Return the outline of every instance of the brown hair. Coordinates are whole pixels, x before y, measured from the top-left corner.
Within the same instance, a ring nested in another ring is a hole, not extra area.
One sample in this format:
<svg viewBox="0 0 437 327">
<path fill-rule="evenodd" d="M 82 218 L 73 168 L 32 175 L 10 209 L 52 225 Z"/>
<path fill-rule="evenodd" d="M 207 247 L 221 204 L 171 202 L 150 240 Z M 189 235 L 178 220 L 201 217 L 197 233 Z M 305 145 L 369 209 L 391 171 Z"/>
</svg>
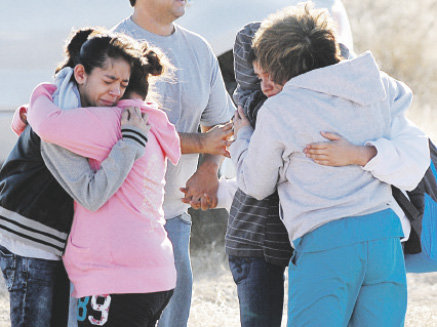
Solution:
<svg viewBox="0 0 437 327">
<path fill-rule="evenodd" d="M 263 21 L 252 42 L 255 58 L 266 73 L 270 73 L 270 78 L 276 83 L 281 85 L 290 79 L 294 77 L 312 70 L 340 62 L 340 53 L 338 43 L 337 45 L 333 24 L 326 10 L 317 10 L 308 4 L 284 8 L 276 13 L 269 16 Z"/>
<path fill-rule="evenodd" d="M 154 76 L 161 76 L 166 72 L 166 68 L 171 67 L 163 53 L 157 48 L 149 47 L 148 42 L 142 42 L 141 46 L 142 50 L 142 57 L 135 61 L 131 74 L 128 86 L 126 90 L 123 98 L 129 98 L 131 93 L 135 93 L 139 95 L 144 99 L 149 95 L 150 85 L 151 83 L 150 78 Z"/>
</svg>

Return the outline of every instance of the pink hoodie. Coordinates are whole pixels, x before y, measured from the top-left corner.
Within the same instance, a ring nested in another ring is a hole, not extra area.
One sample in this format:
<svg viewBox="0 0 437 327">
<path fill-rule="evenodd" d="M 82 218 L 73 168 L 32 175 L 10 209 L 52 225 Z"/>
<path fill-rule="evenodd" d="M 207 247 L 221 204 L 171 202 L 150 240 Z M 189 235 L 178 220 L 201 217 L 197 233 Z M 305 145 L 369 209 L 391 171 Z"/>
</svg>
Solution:
<svg viewBox="0 0 437 327">
<path fill-rule="evenodd" d="M 34 90 L 28 110 L 28 120 L 33 129 L 44 141 L 56 144 L 82 156 L 89 158 L 91 167 L 97 168 L 107 156 L 116 142 L 121 138 L 120 121 L 122 109 L 129 106 L 141 107 L 142 111 L 148 114 L 148 121 L 151 126 L 144 155 L 136 161 L 123 184 L 107 203 L 94 213 L 75 203 L 75 216 L 63 260 L 70 279 L 75 286 L 74 297 L 82 297 L 92 295 L 116 293 L 145 293 L 163 291 L 173 289 L 176 284 L 176 275 L 172 247 L 164 228 L 163 204 L 166 164 L 166 157 L 175 165 L 180 157 L 180 141 L 174 126 L 169 122 L 165 113 L 149 104 L 136 100 L 123 100 L 118 103 L 118 107 L 92 107 L 69 110 L 62 110 L 52 103 L 52 95 L 57 87 L 51 84 L 41 84 Z"/>
</svg>

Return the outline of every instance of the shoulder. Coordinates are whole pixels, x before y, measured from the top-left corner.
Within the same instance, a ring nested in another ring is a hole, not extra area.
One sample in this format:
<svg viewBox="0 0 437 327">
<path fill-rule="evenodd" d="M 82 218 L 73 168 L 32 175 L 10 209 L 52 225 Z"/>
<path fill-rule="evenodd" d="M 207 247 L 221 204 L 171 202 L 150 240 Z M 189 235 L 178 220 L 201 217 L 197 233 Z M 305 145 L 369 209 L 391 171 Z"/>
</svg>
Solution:
<svg viewBox="0 0 437 327">
<path fill-rule="evenodd" d="M 196 48 L 196 50 L 204 51 L 205 52 L 213 56 L 214 56 L 213 51 L 210 45 L 206 39 L 200 35 L 183 27 L 179 25 L 175 24 L 176 32 L 180 38 L 183 38 L 189 47 Z"/>
<path fill-rule="evenodd" d="M 233 50 L 234 50 L 234 56 L 237 60 L 240 57 L 247 61 L 249 52 L 251 52 L 252 42 L 256 32 L 259 28 L 261 22 L 253 22 L 246 25 L 237 33 Z"/>
<path fill-rule="evenodd" d="M 131 30 L 130 21 L 130 17 L 127 17 L 117 24 L 110 29 L 111 32 L 118 33 L 126 33 L 127 31 Z"/>
<path fill-rule="evenodd" d="M 406 100 L 407 106 L 411 103 L 413 97 L 413 93 L 409 86 L 403 82 L 398 80 L 383 72 L 380 72 L 381 80 L 387 93 L 388 99 L 391 102 L 395 102 L 401 100 Z"/>
<path fill-rule="evenodd" d="M 290 86 L 286 84 L 282 90 L 282 91 L 275 95 L 271 97 L 267 98 L 263 106 L 264 107 L 269 108 L 269 110 L 282 110 L 291 111 L 295 109 L 301 98 L 307 98 L 306 94 L 297 88 Z"/>
<path fill-rule="evenodd" d="M 259 110 L 257 121 L 260 119 L 267 121 L 272 125 L 283 126 L 287 125 L 288 126 L 297 124 L 301 118 L 303 109 L 305 109 L 303 104 L 304 104 L 308 101 L 308 97 L 293 89 L 289 90 L 284 88 L 280 93 L 267 99 Z"/>
<path fill-rule="evenodd" d="M 244 43 L 251 42 L 254 37 L 255 33 L 256 33 L 260 26 L 261 22 L 251 22 L 243 27 L 238 31 L 236 36 L 236 40 Z"/>
</svg>

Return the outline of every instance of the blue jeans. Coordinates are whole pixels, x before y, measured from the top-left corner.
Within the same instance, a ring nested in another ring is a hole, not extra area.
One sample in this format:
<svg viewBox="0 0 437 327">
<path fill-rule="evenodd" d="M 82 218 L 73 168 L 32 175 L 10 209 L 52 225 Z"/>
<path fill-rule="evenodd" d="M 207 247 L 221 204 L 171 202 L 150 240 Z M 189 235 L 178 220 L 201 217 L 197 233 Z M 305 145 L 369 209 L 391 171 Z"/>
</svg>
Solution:
<svg viewBox="0 0 437 327">
<path fill-rule="evenodd" d="M 240 307 L 240 321 L 242 327 L 263 327 L 267 326 L 274 327 L 280 327 L 282 318 L 284 291 L 284 273 L 285 267 L 278 266 L 268 263 L 262 258 L 229 256 L 229 264 L 237 289 Z"/>
<path fill-rule="evenodd" d="M 0 246 L 0 265 L 10 297 L 10 318 L 12 327 L 19 327 L 30 326 L 34 327 L 61 326 L 66 326 L 67 321 L 68 303 L 68 280 L 63 266 L 62 261 L 55 261 L 18 256 L 12 253 L 4 247 Z"/>
<path fill-rule="evenodd" d="M 191 230 L 191 224 L 188 214 L 184 214 L 168 220 L 167 219 L 165 227 L 173 246 L 177 276 L 177 283 L 173 295 L 163 313 L 158 323 L 158 327 L 187 327 L 191 304 L 193 278 L 192 273 L 189 250 L 189 246 Z"/>
<path fill-rule="evenodd" d="M 69 304 L 68 323 L 68 327 L 78 327 L 77 319 L 78 313 L 77 301 L 78 299 L 73 297 L 71 294 L 72 294 L 74 287 L 72 283 L 70 283 L 70 291 Z"/>
</svg>

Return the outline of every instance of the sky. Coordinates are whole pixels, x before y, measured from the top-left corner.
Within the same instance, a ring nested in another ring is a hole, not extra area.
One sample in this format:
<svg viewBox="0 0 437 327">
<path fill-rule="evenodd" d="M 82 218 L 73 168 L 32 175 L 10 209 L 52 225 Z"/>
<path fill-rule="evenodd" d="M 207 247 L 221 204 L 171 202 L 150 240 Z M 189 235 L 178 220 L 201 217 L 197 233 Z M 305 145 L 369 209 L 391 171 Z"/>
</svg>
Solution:
<svg viewBox="0 0 437 327">
<path fill-rule="evenodd" d="M 128 0 L 0 0 L 0 111 L 9 111 L 22 104 L 27 102 L 32 90 L 38 83 L 51 80 L 54 70 L 58 63 L 62 61 L 64 42 L 68 37 L 72 29 L 87 26 L 101 26 L 110 28 L 133 12 Z M 190 0 L 185 15 L 176 22 L 204 36 L 211 44 L 213 49 L 217 55 L 231 49 L 234 42 L 236 33 L 242 26 L 251 21 L 263 19 L 267 14 L 284 6 L 299 2 L 301 0 Z M 321 2 L 329 0 L 316 0 Z"/>
<path fill-rule="evenodd" d="M 70 34 L 72 30 L 86 26 L 101 26 L 109 28 L 131 15 L 132 11 L 128 0 L 0 0 L 0 163 L 14 145 L 16 137 L 9 128 L 13 110 L 20 105 L 28 103 L 31 92 L 38 83 L 52 81 L 53 74 L 57 64 L 62 61 L 64 43 Z M 190 0 L 185 15 L 176 22 L 204 36 L 211 44 L 217 55 L 231 49 L 234 42 L 236 33 L 242 26 L 251 21 L 263 19 L 268 13 L 298 0 Z"/>
<path fill-rule="evenodd" d="M 110 27 L 129 15 L 132 11 L 128 0 L 0 0 L 0 88 L 1 92 L 0 103 L 0 110 L 11 110 L 21 103 L 26 102 L 33 88 L 37 83 L 50 80 L 57 64 L 62 61 L 64 41 L 69 35 L 72 29 L 85 26 L 101 26 Z"/>
</svg>

